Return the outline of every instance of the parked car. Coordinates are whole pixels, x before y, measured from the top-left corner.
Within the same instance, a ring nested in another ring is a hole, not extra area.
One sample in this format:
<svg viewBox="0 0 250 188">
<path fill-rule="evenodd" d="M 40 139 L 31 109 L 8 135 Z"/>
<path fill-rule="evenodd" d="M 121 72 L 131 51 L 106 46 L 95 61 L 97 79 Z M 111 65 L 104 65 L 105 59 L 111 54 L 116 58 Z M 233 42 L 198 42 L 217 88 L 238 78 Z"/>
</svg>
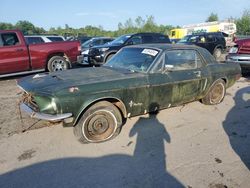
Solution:
<svg viewBox="0 0 250 188">
<path fill-rule="evenodd" d="M 20 105 L 20 109 L 28 113 L 31 117 L 51 121 L 59 121 L 63 122 L 64 126 L 74 126 L 74 132 L 80 142 L 100 142 L 105 141 L 114 137 L 119 133 L 126 118 L 140 115 L 179 105 L 196 100 L 200 100 L 205 104 L 213 105 L 222 102 L 226 92 L 226 88 L 232 86 L 241 75 L 240 65 L 233 63 L 218 63 L 206 49 L 193 46 L 158 44 L 146 44 L 123 47 L 111 60 L 101 67 L 92 67 L 81 69 L 74 69 L 61 72 L 31 76 L 18 80 L 18 86 L 24 90 Z"/>
<path fill-rule="evenodd" d="M 250 72 L 250 38 L 246 39 L 244 39 L 235 41 L 236 45 L 229 50 L 229 53 L 227 57 L 226 58 L 227 61 L 232 61 L 240 64 L 241 67 L 243 72 Z"/>
<path fill-rule="evenodd" d="M 82 53 L 83 57 L 83 61 L 79 62 L 82 64 L 86 64 L 87 63 L 88 65 L 88 56 L 89 50 L 91 47 L 95 47 L 96 46 L 105 44 L 114 40 L 113 38 L 107 37 L 93 37 L 93 38 L 85 42 L 81 45 Z"/>
<path fill-rule="evenodd" d="M 42 71 L 46 70 L 51 72 L 55 71 L 64 70 L 70 68 L 72 63 L 77 62 L 77 57 L 81 54 L 81 49 L 79 41 L 46 43 L 38 44 L 32 44 L 28 45 L 25 40 L 23 34 L 18 30 L 0 30 L 0 77 L 3 77 L 17 75 L 30 73 Z"/>
<path fill-rule="evenodd" d="M 85 36 L 80 36 L 82 37 L 78 37 L 77 40 L 79 40 L 81 44 L 82 44 L 87 41 L 91 39 L 93 37 Z"/>
<path fill-rule="evenodd" d="M 53 42 L 65 41 L 65 40 L 63 36 L 47 35 L 29 35 L 24 37 L 26 38 L 25 39 L 28 44 L 36 44 L 40 43 Z"/>
<path fill-rule="evenodd" d="M 88 61 L 91 65 L 101 65 L 105 63 L 118 51 L 123 47 L 129 45 L 141 44 L 146 43 L 171 43 L 169 38 L 165 35 L 157 33 L 137 33 L 135 34 L 131 34 L 123 35 L 117 38 L 111 42 L 107 44 L 102 45 L 93 47 L 94 48 L 90 48 L 88 56 L 89 56 Z"/>
<path fill-rule="evenodd" d="M 179 41 L 178 40 L 177 44 L 193 44 L 201 47 L 206 49 L 214 56 L 216 60 L 218 60 L 220 59 L 223 52 L 225 51 L 226 47 L 226 42 L 224 36 L 222 32 L 207 32 L 203 33 L 199 33 L 190 35 L 187 35 Z"/>
</svg>

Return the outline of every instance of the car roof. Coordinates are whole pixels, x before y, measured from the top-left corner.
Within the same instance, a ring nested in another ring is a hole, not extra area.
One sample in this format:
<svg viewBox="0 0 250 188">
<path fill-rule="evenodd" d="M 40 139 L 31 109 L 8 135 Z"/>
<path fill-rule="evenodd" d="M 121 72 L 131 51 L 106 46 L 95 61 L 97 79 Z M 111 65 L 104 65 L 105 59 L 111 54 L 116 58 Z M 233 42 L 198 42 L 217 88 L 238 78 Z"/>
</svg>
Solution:
<svg viewBox="0 0 250 188">
<path fill-rule="evenodd" d="M 165 50 L 178 49 L 197 49 L 201 48 L 195 45 L 190 45 L 178 44 L 156 43 L 148 43 L 150 44 L 145 44 L 133 45 L 125 47 L 126 48 L 153 48 L 161 50 Z"/>
<path fill-rule="evenodd" d="M 162 35 L 167 36 L 169 35 L 165 35 L 161 33 L 155 32 L 140 32 L 136 33 L 131 33 L 120 35 L 121 36 L 131 35 L 129 36 L 137 35 Z"/>
<path fill-rule="evenodd" d="M 213 35 L 223 35 L 223 32 L 218 32 L 220 31 L 216 32 L 203 32 L 195 33 L 187 35 L 188 36 L 193 36 L 206 35 L 212 34 Z"/>
<path fill-rule="evenodd" d="M 114 39 L 111 37 L 94 37 L 90 39 L 90 40 L 94 39 L 92 40 L 101 39 Z"/>
<path fill-rule="evenodd" d="M 55 35 L 57 36 L 53 35 L 26 35 L 23 37 L 58 37 L 62 38 L 64 36 L 59 36 Z"/>
</svg>

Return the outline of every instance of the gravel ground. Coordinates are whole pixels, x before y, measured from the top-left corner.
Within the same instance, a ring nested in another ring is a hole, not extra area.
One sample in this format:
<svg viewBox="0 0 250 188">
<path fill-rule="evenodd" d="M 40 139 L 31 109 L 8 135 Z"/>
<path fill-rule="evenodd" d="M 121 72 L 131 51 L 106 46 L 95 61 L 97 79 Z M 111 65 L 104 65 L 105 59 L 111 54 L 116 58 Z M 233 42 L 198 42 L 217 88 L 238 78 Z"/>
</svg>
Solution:
<svg viewBox="0 0 250 188">
<path fill-rule="evenodd" d="M 214 106 L 207 106 L 197 102 L 190 103 L 184 106 L 176 107 L 161 111 L 157 116 L 141 116 L 129 119 L 118 137 L 110 141 L 98 144 L 88 144 L 84 145 L 77 142 L 72 132 L 72 128 L 64 128 L 59 125 L 50 126 L 45 122 L 33 120 L 24 116 L 22 122 L 19 117 L 18 106 L 18 90 L 15 79 L 7 79 L 0 81 L 0 188 L 15 187 L 21 188 L 48 187 L 155 187 L 222 188 L 249 187 L 250 181 L 250 118 L 250 78 L 241 78 L 234 86 L 228 89 L 225 99 L 221 104 Z"/>
</svg>

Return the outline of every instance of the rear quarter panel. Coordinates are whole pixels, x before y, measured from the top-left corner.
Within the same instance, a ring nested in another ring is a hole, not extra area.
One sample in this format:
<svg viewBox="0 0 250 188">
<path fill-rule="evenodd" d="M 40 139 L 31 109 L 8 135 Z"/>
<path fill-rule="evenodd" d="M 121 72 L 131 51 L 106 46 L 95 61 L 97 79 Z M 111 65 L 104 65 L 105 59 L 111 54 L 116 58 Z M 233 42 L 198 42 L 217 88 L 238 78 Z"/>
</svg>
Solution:
<svg viewBox="0 0 250 188">
<path fill-rule="evenodd" d="M 60 42 L 55 42 L 39 44 L 33 44 L 29 45 L 30 57 L 33 70 L 34 69 L 38 69 L 45 68 L 49 57 L 52 57 L 53 55 L 60 54 L 66 55 L 70 62 L 75 62 L 77 59 L 77 57 L 80 53 L 79 48 L 78 48 L 80 45 L 79 41 L 64 41 Z"/>
<path fill-rule="evenodd" d="M 222 79 L 226 81 L 226 86 L 227 88 L 230 87 L 236 82 L 237 78 L 239 78 L 239 75 L 241 75 L 241 69 L 239 64 L 237 63 L 233 63 L 229 62 L 227 63 L 219 63 L 209 64 L 207 67 L 210 72 L 211 78 L 212 83 L 210 84 L 213 84 L 213 82 L 219 79 Z"/>
</svg>

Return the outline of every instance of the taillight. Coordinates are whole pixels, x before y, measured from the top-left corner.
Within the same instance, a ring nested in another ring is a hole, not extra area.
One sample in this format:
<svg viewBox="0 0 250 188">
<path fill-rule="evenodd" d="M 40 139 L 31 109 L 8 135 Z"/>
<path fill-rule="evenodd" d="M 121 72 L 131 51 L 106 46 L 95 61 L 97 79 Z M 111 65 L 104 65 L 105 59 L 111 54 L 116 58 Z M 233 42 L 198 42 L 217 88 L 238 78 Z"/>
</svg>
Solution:
<svg viewBox="0 0 250 188">
<path fill-rule="evenodd" d="M 78 44 L 78 51 L 80 54 L 81 50 L 81 46 L 79 42 Z"/>
</svg>

